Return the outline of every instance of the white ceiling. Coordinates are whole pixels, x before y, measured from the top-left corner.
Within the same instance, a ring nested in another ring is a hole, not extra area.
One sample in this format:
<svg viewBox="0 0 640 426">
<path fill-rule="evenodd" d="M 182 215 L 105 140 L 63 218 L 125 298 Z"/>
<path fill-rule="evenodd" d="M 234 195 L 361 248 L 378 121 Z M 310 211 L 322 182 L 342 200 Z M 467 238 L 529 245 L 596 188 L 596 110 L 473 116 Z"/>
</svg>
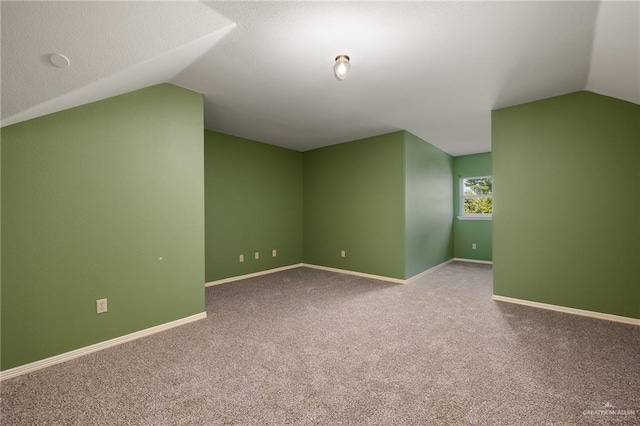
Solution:
<svg viewBox="0 0 640 426">
<path fill-rule="evenodd" d="M 1 2 L 1 109 L 3 126 L 162 82 L 170 82 L 205 94 L 205 124 L 207 128 L 301 151 L 401 129 L 406 129 L 454 156 L 490 151 L 490 110 L 580 90 L 588 90 L 640 104 L 640 2 L 547 2 L 543 1 L 523 2 L 262 2 Z M 339 82 L 331 72 L 337 54 L 349 54 L 352 64 L 350 77 Z M 71 67 L 59 70 L 47 61 L 50 53 L 59 52 L 71 59 Z"/>
</svg>

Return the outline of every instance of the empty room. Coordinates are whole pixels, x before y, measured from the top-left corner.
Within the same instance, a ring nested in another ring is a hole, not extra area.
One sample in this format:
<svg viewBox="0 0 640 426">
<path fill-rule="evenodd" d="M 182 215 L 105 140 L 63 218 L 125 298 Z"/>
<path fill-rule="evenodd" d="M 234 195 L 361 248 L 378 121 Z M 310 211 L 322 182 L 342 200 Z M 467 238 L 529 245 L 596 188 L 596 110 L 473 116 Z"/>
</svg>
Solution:
<svg viewBox="0 0 640 426">
<path fill-rule="evenodd" d="M 257 425 L 270 424 L 437 425 L 640 424 L 640 1 L 467 1 L 399 2 L 1 1 L 0 376 L 0 425 Z"/>
</svg>

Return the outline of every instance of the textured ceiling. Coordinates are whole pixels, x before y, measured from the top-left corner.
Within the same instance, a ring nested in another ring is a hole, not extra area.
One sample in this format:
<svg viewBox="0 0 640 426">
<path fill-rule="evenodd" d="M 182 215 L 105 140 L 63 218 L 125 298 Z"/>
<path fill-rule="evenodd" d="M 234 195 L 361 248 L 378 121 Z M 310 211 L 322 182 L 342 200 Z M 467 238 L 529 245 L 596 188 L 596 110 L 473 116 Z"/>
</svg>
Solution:
<svg viewBox="0 0 640 426">
<path fill-rule="evenodd" d="M 640 2 L 631 2 L 339 2 L 35 2 L 2 2 L 2 126 L 165 81 L 205 94 L 205 127 L 301 151 L 405 128 L 452 155 L 490 151 L 490 114 L 493 109 L 585 89 L 640 104 Z M 331 74 L 335 56 L 344 53 L 352 57 L 351 75 L 340 82 Z M 61 52 L 71 59 L 71 67 L 59 70 L 46 61 L 49 53 Z"/>
</svg>

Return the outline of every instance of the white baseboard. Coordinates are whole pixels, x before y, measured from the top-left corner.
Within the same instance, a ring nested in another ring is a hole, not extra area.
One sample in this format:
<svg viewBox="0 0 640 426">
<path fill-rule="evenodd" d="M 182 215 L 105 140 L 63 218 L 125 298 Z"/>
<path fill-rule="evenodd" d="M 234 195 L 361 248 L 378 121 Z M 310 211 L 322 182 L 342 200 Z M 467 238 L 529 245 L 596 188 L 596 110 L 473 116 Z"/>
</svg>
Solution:
<svg viewBox="0 0 640 426">
<path fill-rule="evenodd" d="M 374 279 L 400 284 L 407 284 L 412 282 L 454 261 L 454 259 L 450 259 L 446 261 L 407 279 L 400 279 L 389 277 L 370 274 L 348 270 L 304 263 L 302 266 L 310 268 L 324 270 L 339 273 Z"/>
<path fill-rule="evenodd" d="M 385 281 L 394 283 L 399 284 L 406 284 L 407 280 L 389 277 L 370 274 L 336 268 L 317 265 L 304 263 L 301 266 L 309 268 L 328 271 L 345 274 Z"/>
<path fill-rule="evenodd" d="M 426 275 L 455 261 L 455 259 L 450 259 L 446 261 L 435 266 L 416 275 L 406 280 L 405 279 L 406 283 L 410 283 L 421 278 Z"/>
<path fill-rule="evenodd" d="M 453 261 L 467 262 L 469 263 L 488 264 L 492 265 L 493 263 L 492 261 L 482 260 L 473 259 L 461 258 L 454 258 Z"/>
<path fill-rule="evenodd" d="M 298 268 L 305 265 L 302 263 L 295 264 L 276 268 L 248 274 L 226 278 L 205 283 L 205 287 L 208 287 L 227 283 L 240 280 L 256 277 L 286 270 Z"/>
<path fill-rule="evenodd" d="M 16 367 L 6 370 L 0 372 L 0 381 L 13 378 L 21 375 L 29 373 L 57 364 L 64 362 L 92 353 L 160 332 L 208 317 L 205 312 L 194 315 L 152 327 L 122 336 L 101 342 L 51 357 Z"/>
<path fill-rule="evenodd" d="M 497 295 L 493 294 L 492 299 L 497 301 L 517 304 L 571 314 L 612 321 L 640 326 L 640 319 L 626 317 L 610 314 L 567 307 L 520 299 Z"/>
<path fill-rule="evenodd" d="M 303 267 L 339 273 L 384 281 L 399 284 L 406 284 L 416 280 L 427 274 L 452 262 L 457 259 L 450 259 L 408 279 L 401 279 L 365 273 L 337 268 L 305 263 L 295 264 L 244 275 L 236 276 L 210 282 L 205 284 L 206 287 L 218 285 L 269 274 L 296 268 Z"/>
</svg>

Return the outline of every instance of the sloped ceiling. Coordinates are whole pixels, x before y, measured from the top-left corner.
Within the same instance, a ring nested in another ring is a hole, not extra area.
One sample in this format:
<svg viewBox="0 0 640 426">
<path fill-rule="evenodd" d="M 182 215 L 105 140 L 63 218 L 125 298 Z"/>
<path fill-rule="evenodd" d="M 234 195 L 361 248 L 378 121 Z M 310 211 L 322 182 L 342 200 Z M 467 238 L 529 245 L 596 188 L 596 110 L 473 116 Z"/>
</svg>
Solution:
<svg viewBox="0 0 640 426">
<path fill-rule="evenodd" d="M 640 2 L 604 2 L 600 5 L 595 34 L 589 74 L 586 89 L 592 91 L 636 103 L 640 103 Z"/>
<path fill-rule="evenodd" d="M 490 150 L 490 110 L 585 89 L 640 104 L 640 3 L 634 2 L 329 2 L 1 2 L 2 37 L 2 126 L 166 81 L 205 94 L 205 127 L 212 129 L 302 151 L 404 128 L 454 156 Z M 348 79 L 339 82 L 331 72 L 337 54 L 349 54 L 353 65 Z M 56 69 L 47 58 L 56 51 L 70 57 L 70 68 Z"/>
<path fill-rule="evenodd" d="M 235 26 L 232 22 L 200 2 L 61 2 L 55 1 L 33 2 L 11 2 L 3 1 L 1 5 L 2 41 L 2 124 L 6 125 L 169 80 L 215 44 L 227 32 Z M 70 59 L 71 66 L 64 69 L 56 68 L 48 59 L 53 52 L 62 53 Z"/>
</svg>

